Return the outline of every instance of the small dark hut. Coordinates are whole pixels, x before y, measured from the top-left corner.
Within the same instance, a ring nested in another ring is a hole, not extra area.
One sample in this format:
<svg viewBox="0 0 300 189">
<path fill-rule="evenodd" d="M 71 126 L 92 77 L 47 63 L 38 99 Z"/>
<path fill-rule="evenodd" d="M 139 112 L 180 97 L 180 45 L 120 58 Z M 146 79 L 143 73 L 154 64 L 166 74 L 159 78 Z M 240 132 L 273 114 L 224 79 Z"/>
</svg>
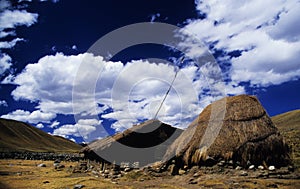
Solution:
<svg viewBox="0 0 300 189">
<path fill-rule="evenodd" d="M 238 162 L 245 167 L 250 163 L 256 165 L 273 165 L 279 167 L 289 164 L 290 160 L 288 147 L 283 138 L 256 97 L 243 95 L 232 97 L 227 97 L 217 101 L 206 107 L 202 112 L 189 126 L 174 142 L 168 149 L 164 156 L 163 161 L 166 165 L 175 160 L 177 167 L 180 168 L 186 166 L 190 167 L 196 165 L 200 166 L 221 160 Z"/>
<path fill-rule="evenodd" d="M 157 120 L 150 120 L 135 126 L 122 132 L 106 138 L 95 141 L 89 144 L 81 150 L 85 158 L 108 164 L 113 163 L 119 165 L 124 162 L 130 165 L 138 161 L 139 166 L 142 166 L 156 162 L 161 160 L 167 149 L 175 140 L 182 132 L 182 130 L 173 127 Z"/>
</svg>

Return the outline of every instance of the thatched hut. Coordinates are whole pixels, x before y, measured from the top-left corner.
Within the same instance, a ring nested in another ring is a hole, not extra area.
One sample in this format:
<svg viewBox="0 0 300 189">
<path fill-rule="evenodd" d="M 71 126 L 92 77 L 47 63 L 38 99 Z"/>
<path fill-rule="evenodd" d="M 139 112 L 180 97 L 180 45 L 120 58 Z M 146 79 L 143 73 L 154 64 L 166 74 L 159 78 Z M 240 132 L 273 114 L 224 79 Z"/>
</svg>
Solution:
<svg viewBox="0 0 300 189">
<path fill-rule="evenodd" d="M 131 165 L 137 161 L 140 167 L 161 160 L 167 149 L 175 140 L 182 132 L 182 130 L 173 127 L 167 124 L 161 122 L 157 120 L 149 120 L 124 131 L 123 133 L 119 133 L 109 137 L 95 141 L 89 144 L 81 150 L 84 154 L 85 157 L 89 159 L 107 163 L 114 163 L 120 165 L 122 162 Z"/>
<path fill-rule="evenodd" d="M 232 97 L 227 97 L 217 101 L 206 107 L 202 112 L 189 126 L 174 142 L 168 149 L 163 159 L 164 162 L 168 164 L 171 160 L 176 161 L 177 166 L 183 167 L 185 165 L 189 166 L 198 165 L 206 165 L 207 161 L 211 162 L 221 160 L 232 160 L 235 162 L 239 162 L 243 167 L 250 163 L 256 165 L 274 165 L 279 167 L 289 164 L 288 148 L 279 132 L 262 106 L 256 97 L 243 95 Z"/>
</svg>

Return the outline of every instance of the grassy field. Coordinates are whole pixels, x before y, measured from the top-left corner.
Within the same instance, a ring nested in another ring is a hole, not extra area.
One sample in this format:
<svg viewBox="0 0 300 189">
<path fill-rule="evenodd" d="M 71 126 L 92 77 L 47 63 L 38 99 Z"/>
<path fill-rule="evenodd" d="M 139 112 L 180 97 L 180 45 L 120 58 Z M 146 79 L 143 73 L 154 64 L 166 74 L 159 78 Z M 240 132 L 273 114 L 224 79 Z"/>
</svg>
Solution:
<svg viewBox="0 0 300 189">
<path fill-rule="evenodd" d="M 115 183 L 108 179 L 101 177 L 97 177 L 90 172 L 82 173 L 72 173 L 72 168 L 76 166 L 79 162 L 62 162 L 66 167 L 60 171 L 53 168 L 53 161 L 18 160 L 0 160 L 0 189 L 20 189 L 37 188 L 41 189 L 46 188 L 64 189 L 68 188 L 72 189 L 75 185 L 79 184 L 84 185 L 84 189 L 94 189 L 125 188 L 129 189 L 142 188 L 168 188 L 172 189 L 187 188 L 258 188 L 270 188 L 274 187 L 285 188 L 300 188 L 300 184 L 299 180 L 273 179 L 255 179 L 237 176 L 232 176 L 224 174 L 202 174 L 197 180 L 197 184 L 189 184 L 189 180 L 194 177 L 192 175 L 188 174 L 177 176 L 169 176 L 157 177 L 146 175 L 142 172 L 133 171 L 121 178 Z M 46 167 L 36 167 L 41 163 L 46 164 Z"/>
</svg>

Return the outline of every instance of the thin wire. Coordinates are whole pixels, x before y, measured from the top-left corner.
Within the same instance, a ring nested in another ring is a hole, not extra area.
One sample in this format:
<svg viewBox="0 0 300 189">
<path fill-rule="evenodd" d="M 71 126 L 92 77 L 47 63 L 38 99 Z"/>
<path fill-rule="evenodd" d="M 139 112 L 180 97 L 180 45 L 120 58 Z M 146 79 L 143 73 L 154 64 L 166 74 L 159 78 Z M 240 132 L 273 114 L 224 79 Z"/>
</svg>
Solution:
<svg viewBox="0 0 300 189">
<path fill-rule="evenodd" d="M 171 90 L 171 89 L 176 78 L 179 71 L 179 69 L 176 69 L 176 71 L 173 79 L 164 97 L 156 113 L 154 117 L 154 119 L 156 119 L 160 110 L 162 107 L 162 106 L 168 95 Z M 181 63 L 184 61 L 185 57 L 182 57 L 180 64 Z"/>
</svg>

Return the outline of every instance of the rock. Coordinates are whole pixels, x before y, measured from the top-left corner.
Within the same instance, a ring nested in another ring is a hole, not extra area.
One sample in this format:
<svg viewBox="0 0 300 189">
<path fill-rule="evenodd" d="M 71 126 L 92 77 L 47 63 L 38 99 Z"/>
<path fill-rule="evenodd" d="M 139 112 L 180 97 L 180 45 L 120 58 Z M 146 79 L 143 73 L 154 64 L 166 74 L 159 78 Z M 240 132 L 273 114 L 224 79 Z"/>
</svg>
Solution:
<svg viewBox="0 0 300 189">
<path fill-rule="evenodd" d="M 258 169 L 263 170 L 264 170 L 264 168 L 261 164 L 259 167 L 258 165 Z"/>
<path fill-rule="evenodd" d="M 59 165 L 55 166 L 55 169 L 61 169 L 65 168 L 65 165 Z"/>
<path fill-rule="evenodd" d="M 53 166 L 55 167 L 57 167 L 61 164 L 59 163 L 54 163 Z"/>
<path fill-rule="evenodd" d="M 233 186 L 236 188 L 239 188 L 240 184 L 236 182 L 234 184 L 233 182 Z"/>
<path fill-rule="evenodd" d="M 170 167 L 170 171 L 171 175 L 178 175 L 179 174 L 179 170 L 177 166 L 174 164 L 173 163 Z"/>
<path fill-rule="evenodd" d="M 46 164 L 42 163 L 37 166 L 38 167 L 46 167 Z"/>
<path fill-rule="evenodd" d="M 132 170 L 131 169 L 130 167 L 126 167 L 124 170 L 124 172 L 128 172 Z"/>
<path fill-rule="evenodd" d="M 274 171 L 275 170 L 275 166 L 269 166 L 268 169 L 270 171 Z"/>
<path fill-rule="evenodd" d="M 225 165 L 225 161 L 223 160 L 218 163 L 217 164 L 218 166 L 223 167 Z"/>
<path fill-rule="evenodd" d="M 255 165 L 250 165 L 248 169 L 250 170 L 254 170 L 255 169 Z"/>
<path fill-rule="evenodd" d="M 107 168 L 105 171 L 104 169 L 104 174 L 109 174 L 110 172 Z"/>
<path fill-rule="evenodd" d="M 233 165 L 233 160 L 229 160 L 231 161 L 228 161 L 228 165 Z"/>
<path fill-rule="evenodd" d="M 85 185 L 84 185 L 79 184 L 75 185 L 73 189 L 80 189 L 84 187 Z"/>
<path fill-rule="evenodd" d="M 251 165 L 251 163 L 248 159 L 246 164 L 249 166 Z"/>
<path fill-rule="evenodd" d="M 56 163 L 60 163 L 62 161 L 59 159 L 57 159 L 53 162 Z"/>
<path fill-rule="evenodd" d="M 179 175 L 182 175 L 186 173 L 186 171 L 181 169 L 179 171 Z"/>
<path fill-rule="evenodd" d="M 111 178 L 113 179 L 117 179 L 119 177 L 116 175 L 112 175 Z"/>
<path fill-rule="evenodd" d="M 113 172 L 112 170 L 110 174 L 113 175 L 118 175 L 120 172 L 116 170 L 113 170 Z"/>
<path fill-rule="evenodd" d="M 278 188 L 278 185 L 274 184 L 268 184 L 267 187 L 270 188 Z"/>
<path fill-rule="evenodd" d="M 288 165 L 288 171 L 294 172 L 295 170 L 295 168 L 294 167 L 290 165 L 289 167 Z"/>
<path fill-rule="evenodd" d="M 98 172 L 93 170 L 91 173 L 95 175 L 98 175 Z"/>
<path fill-rule="evenodd" d="M 245 171 L 241 171 L 239 174 L 239 176 L 248 176 L 248 173 Z"/>
<path fill-rule="evenodd" d="M 243 167 L 238 166 L 234 169 L 239 170 L 243 169 L 241 168 Z"/>
<path fill-rule="evenodd" d="M 189 184 L 197 184 L 198 182 L 196 180 L 192 179 L 190 179 Z"/>
<path fill-rule="evenodd" d="M 198 172 L 194 174 L 193 177 L 197 178 L 198 177 L 202 175 L 200 174 L 202 173 Z"/>
</svg>

